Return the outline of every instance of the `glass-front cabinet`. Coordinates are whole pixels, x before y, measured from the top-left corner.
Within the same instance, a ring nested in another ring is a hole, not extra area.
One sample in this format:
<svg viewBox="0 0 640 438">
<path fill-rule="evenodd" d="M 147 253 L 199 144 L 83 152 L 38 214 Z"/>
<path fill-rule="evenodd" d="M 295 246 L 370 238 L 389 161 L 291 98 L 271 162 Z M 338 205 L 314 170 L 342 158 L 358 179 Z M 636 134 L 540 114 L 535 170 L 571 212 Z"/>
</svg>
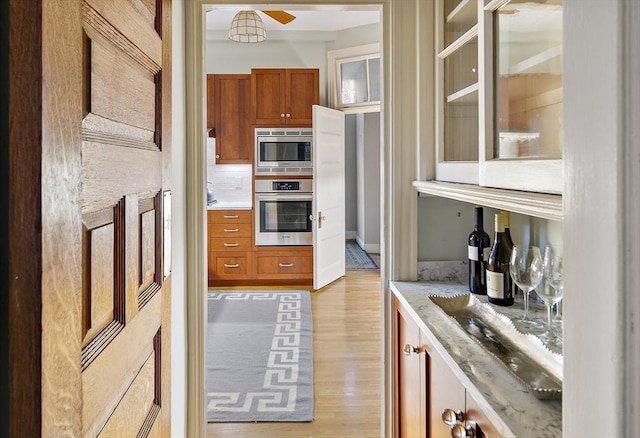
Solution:
<svg viewBox="0 0 640 438">
<path fill-rule="evenodd" d="M 562 45 L 562 0 L 438 0 L 436 11 L 436 56 L 438 91 L 436 98 L 437 129 L 436 140 L 436 179 L 440 181 L 461 182 L 490 187 L 558 194 L 562 192 L 562 147 L 563 137 L 562 102 L 563 98 Z"/>
</svg>

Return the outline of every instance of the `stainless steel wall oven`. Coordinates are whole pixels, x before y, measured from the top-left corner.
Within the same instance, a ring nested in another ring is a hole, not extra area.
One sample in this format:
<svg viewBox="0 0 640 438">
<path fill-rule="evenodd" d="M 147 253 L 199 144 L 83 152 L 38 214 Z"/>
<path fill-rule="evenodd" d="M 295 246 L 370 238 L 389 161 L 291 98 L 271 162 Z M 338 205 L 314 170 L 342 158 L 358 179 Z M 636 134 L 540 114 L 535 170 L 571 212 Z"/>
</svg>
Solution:
<svg viewBox="0 0 640 438">
<path fill-rule="evenodd" d="M 312 179 L 280 180 L 266 180 L 260 179 L 255 181 L 255 242 L 256 246 L 273 245 L 312 245 L 313 241 L 311 216 L 312 212 Z"/>
</svg>

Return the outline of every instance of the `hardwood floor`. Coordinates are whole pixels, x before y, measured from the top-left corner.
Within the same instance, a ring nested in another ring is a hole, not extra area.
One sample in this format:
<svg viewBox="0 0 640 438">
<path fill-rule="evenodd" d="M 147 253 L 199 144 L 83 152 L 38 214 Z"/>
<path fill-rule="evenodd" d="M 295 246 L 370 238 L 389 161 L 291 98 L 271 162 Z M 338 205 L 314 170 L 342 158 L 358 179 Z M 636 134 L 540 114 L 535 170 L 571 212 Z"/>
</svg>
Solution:
<svg viewBox="0 0 640 438">
<path fill-rule="evenodd" d="M 359 271 L 347 271 L 347 275 L 324 288 L 311 293 L 314 337 L 314 421 L 307 423 L 208 423 L 207 429 L 209 438 L 330 438 L 376 438 L 380 436 L 382 380 L 381 355 L 381 303 L 379 270 L 363 270 Z"/>
</svg>

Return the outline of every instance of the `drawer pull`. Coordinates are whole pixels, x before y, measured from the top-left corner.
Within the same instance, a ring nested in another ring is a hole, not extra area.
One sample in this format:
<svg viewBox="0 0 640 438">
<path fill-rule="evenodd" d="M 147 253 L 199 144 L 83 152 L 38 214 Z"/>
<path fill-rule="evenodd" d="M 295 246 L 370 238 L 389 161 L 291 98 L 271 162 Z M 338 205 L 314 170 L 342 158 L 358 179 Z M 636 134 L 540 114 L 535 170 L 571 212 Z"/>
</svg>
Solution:
<svg viewBox="0 0 640 438">
<path fill-rule="evenodd" d="M 223 215 L 223 218 L 228 219 L 237 219 L 240 217 L 237 215 Z"/>
<path fill-rule="evenodd" d="M 288 267 L 292 267 L 295 265 L 292 263 L 279 263 L 279 267 L 284 267 L 282 268 Z"/>
<path fill-rule="evenodd" d="M 226 247 L 238 247 L 239 245 L 239 243 L 224 243 L 223 245 Z"/>
<path fill-rule="evenodd" d="M 226 268 L 236 268 L 240 267 L 240 264 L 229 264 L 225 263 L 224 266 Z"/>
<path fill-rule="evenodd" d="M 234 229 L 223 229 L 224 232 L 230 233 L 234 233 L 239 231 L 240 230 L 236 228 Z"/>
</svg>

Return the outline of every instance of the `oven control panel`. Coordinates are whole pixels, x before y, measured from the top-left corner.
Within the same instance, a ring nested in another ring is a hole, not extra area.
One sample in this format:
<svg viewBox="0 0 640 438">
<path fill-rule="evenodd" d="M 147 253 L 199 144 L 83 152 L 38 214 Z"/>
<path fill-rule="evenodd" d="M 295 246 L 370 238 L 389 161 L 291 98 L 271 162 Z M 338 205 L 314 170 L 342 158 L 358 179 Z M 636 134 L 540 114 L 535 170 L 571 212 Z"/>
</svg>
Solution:
<svg viewBox="0 0 640 438">
<path fill-rule="evenodd" d="M 312 179 L 280 180 L 255 180 L 255 189 L 256 193 L 266 193 L 287 192 L 310 193 L 312 192 Z"/>
</svg>

